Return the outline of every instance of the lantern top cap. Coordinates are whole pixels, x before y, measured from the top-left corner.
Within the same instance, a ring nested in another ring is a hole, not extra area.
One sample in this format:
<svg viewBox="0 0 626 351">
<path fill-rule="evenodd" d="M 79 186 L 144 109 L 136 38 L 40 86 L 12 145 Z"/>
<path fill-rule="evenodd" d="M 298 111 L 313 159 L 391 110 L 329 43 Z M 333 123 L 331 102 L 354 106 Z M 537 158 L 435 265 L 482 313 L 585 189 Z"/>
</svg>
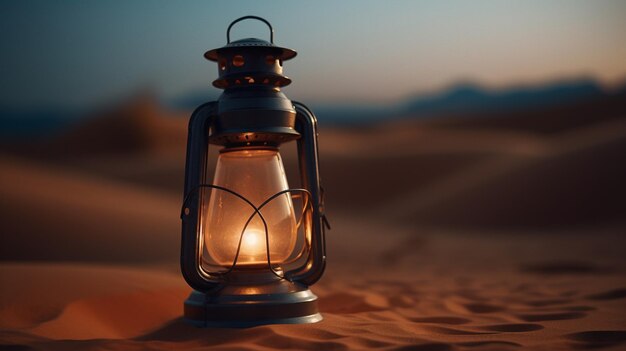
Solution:
<svg viewBox="0 0 626 351">
<path fill-rule="evenodd" d="M 257 16 L 245 16 L 233 21 L 229 26 L 227 30 L 227 44 L 225 46 L 207 51 L 204 55 L 205 58 L 212 61 L 218 61 L 218 57 L 230 51 L 242 50 L 243 49 L 268 48 L 277 51 L 277 58 L 284 61 L 291 59 L 297 55 L 296 51 L 288 48 L 280 47 L 274 44 L 274 31 L 270 23 L 266 20 Z M 270 33 L 270 42 L 261 39 L 253 38 L 247 38 L 234 41 L 231 42 L 230 37 L 230 30 L 235 24 L 246 19 L 255 19 L 265 23 L 269 27 Z"/>
</svg>

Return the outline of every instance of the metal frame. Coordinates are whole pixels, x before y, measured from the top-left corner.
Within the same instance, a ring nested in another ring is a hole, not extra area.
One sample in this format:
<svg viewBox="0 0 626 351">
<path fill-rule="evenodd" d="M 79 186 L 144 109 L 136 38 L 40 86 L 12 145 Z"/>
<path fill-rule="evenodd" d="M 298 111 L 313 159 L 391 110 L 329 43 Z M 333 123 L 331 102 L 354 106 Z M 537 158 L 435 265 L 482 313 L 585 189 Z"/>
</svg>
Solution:
<svg viewBox="0 0 626 351">
<path fill-rule="evenodd" d="M 213 82 L 214 86 L 225 89 L 218 101 L 205 103 L 194 111 L 189 122 L 185 176 L 184 199 L 182 208 L 181 269 L 184 279 L 194 290 L 185 303 L 185 318 L 193 324 L 203 326 L 243 327 L 271 323 L 312 323 L 322 319 L 317 308 L 317 297 L 307 288 L 322 277 L 326 263 L 325 228 L 330 228 L 324 214 L 323 192 L 320 184 L 316 118 L 312 111 L 302 103 L 290 101 L 279 89 L 292 81 L 282 74 L 282 62 L 296 56 L 296 51 L 273 45 L 273 28 L 269 22 L 257 16 L 246 16 L 233 21 L 227 29 L 227 46 L 205 52 L 206 59 L 223 63 L 239 54 L 244 59 L 241 65 L 220 66 L 218 79 Z M 297 140 L 298 164 L 302 189 L 288 189 L 275 194 L 257 207 L 243 196 L 229 189 L 207 183 L 207 172 L 209 144 L 221 145 L 230 148 L 276 147 L 292 140 Z M 203 267 L 202 258 L 204 241 L 201 222 L 203 197 L 211 195 L 204 188 L 220 189 L 237 196 L 254 210 L 243 228 L 233 265 L 226 272 L 209 272 Z M 267 226 L 260 209 L 279 195 L 298 192 L 308 195 L 301 218 L 305 238 L 304 247 L 289 263 L 303 263 L 284 272 L 275 270 L 271 264 Z M 267 269 L 249 269 L 236 266 L 242 237 L 248 223 L 257 214 L 263 222 L 266 230 Z M 237 23 L 246 19 L 257 19 L 267 24 L 270 30 L 270 42 L 252 38 L 230 42 L 230 29 Z"/>
<path fill-rule="evenodd" d="M 182 226 L 181 259 L 181 271 L 188 284 L 197 291 L 208 292 L 218 287 L 224 281 L 217 276 L 212 276 L 203 271 L 200 260 L 202 237 L 199 228 L 202 193 L 199 189 L 206 186 L 215 187 L 204 183 L 206 168 L 208 160 L 209 132 L 215 113 L 217 102 L 210 102 L 199 107 L 192 115 L 189 124 L 185 185 L 183 208 L 181 212 Z M 305 230 L 311 230 L 311 253 L 306 263 L 298 269 L 284 273 L 287 280 L 309 285 L 314 284 L 324 272 L 326 260 L 324 212 L 319 176 L 317 140 L 317 122 L 313 113 L 303 103 L 293 102 L 296 109 L 296 124 L 295 128 L 301 135 L 297 142 L 299 164 L 302 187 L 310 194 L 310 200 L 312 208 L 312 215 L 303 217 Z M 258 208 L 250 204 L 256 213 L 260 215 Z"/>
</svg>

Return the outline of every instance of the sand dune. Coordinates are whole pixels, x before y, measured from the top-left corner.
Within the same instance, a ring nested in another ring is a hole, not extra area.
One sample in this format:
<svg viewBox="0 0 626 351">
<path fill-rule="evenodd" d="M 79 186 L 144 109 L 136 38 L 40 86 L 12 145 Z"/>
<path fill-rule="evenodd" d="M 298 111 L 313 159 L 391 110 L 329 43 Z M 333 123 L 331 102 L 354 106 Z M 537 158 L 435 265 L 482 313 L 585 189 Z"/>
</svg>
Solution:
<svg viewBox="0 0 626 351">
<path fill-rule="evenodd" d="M 178 272 L 180 229 L 179 217 L 184 160 L 184 119 L 174 120 L 147 99 L 115 109 L 113 122 L 104 114 L 56 142 L 35 146 L 18 157 L 14 152 L 0 155 L 0 350 L 155 350 L 188 349 L 243 350 L 515 350 L 624 349 L 626 345 L 626 271 L 624 223 L 626 124 L 618 118 L 579 119 L 575 127 L 563 128 L 563 120 L 548 122 L 546 128 L 500 128 L 496 122 L 470 128 L 433 123 L 400 124 L 357 130 L 323 130 L 320 140 L 322 173 L 333 230 L 328 233 L 328 270 L 313 290 L 319 297 L 324 321 L 311 325 L 276 325 L 242 329 L 196 329 L 181 321 L 182 304 L 190 290 Z M 285 147 L 284 157 L 288 167 L 296 162 L 293 148 Z M 291 185 L 296 185 L 294 173 L 290 172 Z"/>
<path fill-rule="evenodd" d="M 134 261 L 175 260 L 179 254 L 170 248 L 179 245 L 179 197 L 150 191 L 122 183 L 86 176 L 62 169 L 56 169 L 13 158 L 2 158 L 0 162 L 0 194 L 2 198 L 0 220 L 3 224 L 2 244 L 0 248 L 1 257 L 5 260 L 57 260 L 115 262 Z M 128 250 L 119 250 L 121 242 Z"/>
<path fill-rule="evenodd" d="M 186 118 L 188 113 L 177 113 L 165 110 L 159 103 L 156 97 L 151 92 L 143 92 L 115 106 L 96 110 L 86 118 L 86 122 L 76 125 L 59 137 L 46 143 L 44 152 L 50 157 L 61 154 L 65 158 L 124 153 L 149 150 L 168 150 L 173 148 L 180 152 L 185 152 L 187 127 Z"/>
<path fill-rule="evenodd" d="M 341 258 L 314 289 L 319 296 L 324 321 L 310 325 L 277 325 L 243 329 L 199 329 L 186 325 L 180 318 L 182 302 L 189 290 L 179 275 L 152 268 L 112 267 L 87 265 L 6 263 L 1 265 L 2 295 L 0 314 L 3 331 L 0 340 L 5 345 L 27 345 L 35 349 L 56 350 L 75 349 L 123 349 L 130 348 L 164 350 L 196 348 L 258 350 L 281 348 L 298 350 L 371 349 L 398 350 L 455 350 L 558 349 L 604 347 L 618 349 L 624 345 L 626 331 L 614 329 L 626 322 L 621 311 L 626 308 L 624 294 L 613 289 L 623 276 L 622 265 L 619 273 L 599 272 L 582 276 L 564 273 L 548 275 L 541 273 L 525 274 L 515 267 L 494 267 L 490 262 L 481 269 L 458 271 L 458 264 L 490 247 L 503 248 L 504 241 L 473 245 L 474 252 L 455 256 L 457 263 L 449 264 L 438 255 L 449 255 L 464 245 L 449 239 L 436 239 L 427 252 L 416 252 L 432 260 L 429 264 L 416 266 L 414 257 L 405 257 L 409 262 L 391 267 L 377 267 L 374 260 L 368 265 L 340 267 Z M 47 287 L 34 304 L 33 293 L 43 284 Z M 369 272 L 366 276 L 346 272 L 360 269 Z M 376 257 L 384 250 L 370 250 L 368 254 Z"/>
<path fill-rule="evenodd" d="M 156 291 L 162 291 L 163 296 L 177 289 L 186 292 L 186 286 L 179 276 L 153 270 L 149 271 L 143 269 L 118 266 L 107 266 L 53 263 L 6 263 L 1 266 L 2 296 L 0 307 L 2 317 L 0 327 L 34 330 L 36 335 L 49 336 L 55 328 L 60 332 L 74 334 L 67 336 L 73 338 L 89 333 L 89 323 L 80 323 L 81 315 L 89 316 L 94 314 L 106 318 L 107 314 L 132 310 L 132 303 L 113 308 L 106 304 L 108 300 L 120 295 L 128 296 L 131 302 L 133 296 L 148 296 Z M 109 327 L 125 329 L 120 323 L 124 322 L 124 318 L 119 318 L 115 325 Z M 157 304 L 154 313 L 164 313 L 168 310 Z"/>
<path fill-rule="evenodd" d="M 425 191 L 414 192 L 388 210 L 419 223 L 432 223 L 457 226 L 493 226 L 538 228 L 588 225 L 592 226 L 605 223 L 626 223 L 626 209 L 622 200 L 626 195 L 626 188 L 620 185 L 622 179 L 626 179 L 626 169 L 622 166 L 626 161 L 626 124 L 622 121 L 587 130 L 575 131 L 552 140 L 549 148 L 542 155 L 517 160 L 511 157 L 494 157 L 441 181 Z"/>
<path fill-rule="evenodd" d="M 37 350 L 146 349 L 160 350 L 209 348 L 220 350 L 264 350 L 269 349 L 318 350 L 323 349 L 444 350 L 571 349 L 603 347 L 618 350 L 624 346 L 626 289 L 623 279 L 626 266 L 621 249 L 622 235 L 614 231 L 598 232 L 573 241 L 567 235 L 552 235 L 536 240 L 500 232 L 498 236 L 449 232 L 353 216 L 341 213 L 336 214 L 329 237 L 329 269 L 321 282 L 312 288 L 319 297 L 324 320 L 314 325 L 277 325 L 243 329 L 198 329 L 187 325 L 181 320 L 182 302 L 190 290 L 176 271 L 176 263 L 119 265 L 117 257 L 111 257 L 110 264 L 6 262 L 0 265 L 0 344 L 7 349 L 25 347 Z M 135 234 L 127 233 L 125 240 L 116 242 L 125 256 L 136 252 Z M 155 199 L 130 194 L 133 205 L 145 205 Z M 127 223 L 114 221 L 109 228 L 123 229 Z M 116 207 L 120 204 L 104 202 L 102 206 Z M 85 243 L 74 239 L 76 244 L 88 249 Z"/>
</svg>

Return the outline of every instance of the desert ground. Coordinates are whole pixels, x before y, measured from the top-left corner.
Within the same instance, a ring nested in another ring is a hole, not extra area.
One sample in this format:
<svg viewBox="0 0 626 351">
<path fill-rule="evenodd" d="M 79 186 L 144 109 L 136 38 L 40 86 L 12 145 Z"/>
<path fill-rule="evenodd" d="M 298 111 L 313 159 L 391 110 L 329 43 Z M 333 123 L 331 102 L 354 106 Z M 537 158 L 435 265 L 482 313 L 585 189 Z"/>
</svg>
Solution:
<svg viewBox="0 0 626 351">
<path fill-rule="evenodd" d="M 622 350 L 626 348 L 626 132 L 626 116 L 570 122 L 565 119 L 541 118 L 523 126 L 483 120 L 404 121 L 356 128 L 320 128 L 321 175 L 332 229 L 327 234 L 328 268 L 321 280 L 311 288 L 318 297 L 323 321 L 305 325 L 273 325 L 242 329 L 196 328 L 182 322 L 183 302 L 191 290 L 179 273 L 180 221 L 187 118 L 162 108 L 148 97 L 140 97 L 96 116 L 51 140 L 4 146 L 0 150 L 0 350 L 360 350 Z M 283 154 L 291 185 L 296 184 L 294 147 L 285 144 Z"/>
</svg>

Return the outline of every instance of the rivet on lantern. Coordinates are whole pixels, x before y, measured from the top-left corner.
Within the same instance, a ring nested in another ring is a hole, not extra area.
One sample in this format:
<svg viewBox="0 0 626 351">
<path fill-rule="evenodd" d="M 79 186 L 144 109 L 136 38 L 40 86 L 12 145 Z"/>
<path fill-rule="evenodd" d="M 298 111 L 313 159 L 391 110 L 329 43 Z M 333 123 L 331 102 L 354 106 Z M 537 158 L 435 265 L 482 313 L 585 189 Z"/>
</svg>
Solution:
<svg viewBox="0 0 626 351">
<path fill-rule="evenodd" d="M 184 304 L 184 319 L 196 326 L 241 327 L 278 323 L 313 323 L 322 319 L 317 306 L 317 298 L 308 287 L 320 279 L 325 267 L 325 216 L 319 176 L 316 118 L 310 109 L 301 103 L 289 100 L 280 90 L 292 81 L 282 74 L 282 62 L 296 57 L 296 51 L 273 44 L 273 27 L 265 19 L 254 16 L 245 16 L 232 22 L 227 29 L 227 45 L 204 53 L 207 59 L 218 62 L 219 77 L 212 84 L 224 90 L 217 101 L 205 103 L 196 109 L 190 118 L 189 127 L 182 223 L 181 270 L 184 278 L 194 290 Z M 292 141 L 297 143 L 301 188 L 289 188 L 279 151 L 280 145 Z M 248 19 L 263 21 L 270 28 L 270 41 L 253 38 L 230 41 L 230 30 L 236 23 Z M 214 177 L 209 174 L 209 145 L 221 147 L 217 158 Z"/>
</svg>

